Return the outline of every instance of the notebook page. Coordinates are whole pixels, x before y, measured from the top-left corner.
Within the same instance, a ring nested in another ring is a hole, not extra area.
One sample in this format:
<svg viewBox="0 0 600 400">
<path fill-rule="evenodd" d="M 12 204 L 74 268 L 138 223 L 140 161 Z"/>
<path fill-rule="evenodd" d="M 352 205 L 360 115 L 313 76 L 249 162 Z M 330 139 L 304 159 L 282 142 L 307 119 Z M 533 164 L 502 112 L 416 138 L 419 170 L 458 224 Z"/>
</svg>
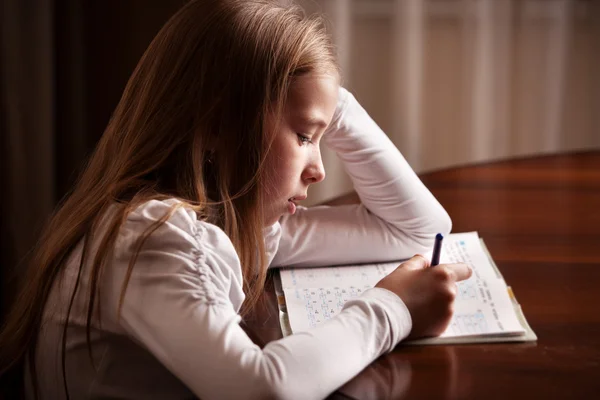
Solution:
<svg viewBox="0 0 600 400">
<path fill-rule="evenodd" d="M 455 311 L 450 325 L 440 337 L 469 336 L 475 336 L 483 334 L 517 334 L 525 332 L 516 315 L 503 278 L 490 262 L 488 255 L 483 251 L 477 232 L 451 234 L 444 241 L 441 263 L 465 262 L 471 266 L 473 270 L 472 277 L 457 284 L 457 293 L 455 301 Z"/>
<path fill-rule="evenodd" d="M 491 264 L 488 257 L 482 248 L 476 232 L 449 235 L 444 240 L 441 257 L 441 263 L 456 262 L 465 262 L 472 266 L 474 274 L 471 278 L 458 284 L 454 315 L 448 328 L 441 337 L 473 336 L 495 334 L 519 334 L 524 332 L 514 312 L 504 281 Z M 290 325 L 293 332 L 305 331 L 318 325 L 338 314 L 347 300 L 360 295 L 365 290 L 371 288 L 381 279 L 397 267 L 399 262 L 359 265 L 343 267 L 307 268 L 285 268 L 280 270 L 281 279 Z"/>
<path fill-rule="evenodd" d="M 376 283 L 395 269 L 401 263 L 395 262 L 391 263 L 337 267 L 286 268 L 280 269 L 280 276 L 285 299 L 286 307 L 292 332 L 300 332 L 314 327 L 331 318 L 341 311 L 346 301 L 359 295 L 365 290 L 372 288 Z"/>
</svg>

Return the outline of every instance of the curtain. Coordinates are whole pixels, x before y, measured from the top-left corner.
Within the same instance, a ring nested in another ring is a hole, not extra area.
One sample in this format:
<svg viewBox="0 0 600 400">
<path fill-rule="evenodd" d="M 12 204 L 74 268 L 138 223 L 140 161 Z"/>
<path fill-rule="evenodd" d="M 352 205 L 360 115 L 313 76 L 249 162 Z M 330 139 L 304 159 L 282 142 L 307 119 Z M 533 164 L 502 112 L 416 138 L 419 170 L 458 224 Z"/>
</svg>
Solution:
<svg viewBox="0 0 600 400">
<path fill-rule="evenodd" d="M 1 232 L 2 300 L 5 301 L 10 287 L 7 283 L 8 273 L 26 254 L 30 244 L 34 242 L 41 225 L 53 207 L 56 183 L 54 177 L 55 153 L 53 149 L 53 135 L 56 119 L 52 108 L 54 67 L 52 48 L 54 23 L 52 16 L 52 5 L 50 1 L 39 0 L 27 3 L 35 12 L 27 12 L 24 4 L 8 1 L 2 1 L 0 40 L 1 45 L 0 84 L 1 176 Z M 22 29 L 25 25 L 32 29 Z"/>
<path fill-rule="evenodd" d="M 600 148 L 600 5 L 598 1 L 566 0 L 308 0 L 303 3 L 308 12 L 318 11 L 326 13 L 337 46 L 345 85 L 349 88 L 402 152 L 417 173 L 463 164 L 536 154 Z M 317 203 L 351 190 L 351 184 L 338 159 L 326 149 L 322 149 L 327 178 L 311 190 L 310 203 Z"/>
<path fill-rule="evenodd" d="M 42 228 L 58 202 L 70 189 L 103 131 L 139 58 L 161 26 L 186 0 L 148 1 L 142 0 L 89 2 L 78 0 L 1 0 L 0 5 L 0 186 L 2 192 L 0 200 L 0 325 L 3 319 L 4 310 L 27 260 L 27 254 L 37 239 Z"/>
</svg>

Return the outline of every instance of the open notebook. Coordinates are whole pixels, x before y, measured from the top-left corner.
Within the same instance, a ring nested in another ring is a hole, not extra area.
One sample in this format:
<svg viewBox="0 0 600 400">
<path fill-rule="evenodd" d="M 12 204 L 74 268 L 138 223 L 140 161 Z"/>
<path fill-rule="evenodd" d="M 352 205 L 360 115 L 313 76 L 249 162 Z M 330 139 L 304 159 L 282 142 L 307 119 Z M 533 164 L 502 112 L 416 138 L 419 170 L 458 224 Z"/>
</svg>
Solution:
<svg viewBox="0 0 600 400">
<path fill-rule="evenodd" d="M 508 287 L 477 232 L 450 234 L 444 240 L 440 263 L 465 262 L 473 268 L 472 277 L 457 284 L 457 293 L 453 318 L 446 331 L 438 337 L 402 342 L 406 344 L 435 344 L 523 341 L 535 341 L 537 337 L 528 324 L 510 287 Z M 281 268 L 275 282 L 280 312 L 280 321 L 284 336 L 310 329 L 335 316 L 342 308 L 346 301 L 359 295 L 363 291 L 373 287 L 378 281 L 397 267 L 399 262 L 345 266 L 309 268 Z"/>
</svg>

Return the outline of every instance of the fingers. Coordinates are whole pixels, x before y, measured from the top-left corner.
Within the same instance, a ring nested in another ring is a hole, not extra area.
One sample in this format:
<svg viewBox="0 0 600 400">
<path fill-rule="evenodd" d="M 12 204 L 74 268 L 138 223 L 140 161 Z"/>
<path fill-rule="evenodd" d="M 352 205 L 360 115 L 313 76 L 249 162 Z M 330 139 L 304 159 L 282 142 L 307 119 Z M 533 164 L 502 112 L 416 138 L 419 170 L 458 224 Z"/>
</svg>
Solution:
<svg viewBox="0 0 600 400">
<path fill-rule="evenodd" d="M 453 264 L 443 264 L 432 268 L 440 269 L 439 273 L 446 276 L 456 282 L 468 279 L 472 276 L 472 269 L 468 264 L 462 263 L 457 263 Z M 398 268 L 412 269 L 410 270 L 425 269 L 430 266 L 430 261 L 422 255 L 417 254 L 410 259 L 401 264 Z"/>
<path fill-rule="evenodd" d="M 401 264 L 401 267 L 411 269 L 423 269 L 429 267 L 430 263 L 430 261 L 426 259 L 426 258 L 419 254 L 416 254 L 416 255 Z"/>
<path fill-rule="evenodd" d="M 456 264 L 447 264 L 444 266 L 453 276 L 455 281 L 460 281 L 468 279 L 472 276 L 472 270 L 468 264 L 462 263 L 458 263 Z"/>
</svg>

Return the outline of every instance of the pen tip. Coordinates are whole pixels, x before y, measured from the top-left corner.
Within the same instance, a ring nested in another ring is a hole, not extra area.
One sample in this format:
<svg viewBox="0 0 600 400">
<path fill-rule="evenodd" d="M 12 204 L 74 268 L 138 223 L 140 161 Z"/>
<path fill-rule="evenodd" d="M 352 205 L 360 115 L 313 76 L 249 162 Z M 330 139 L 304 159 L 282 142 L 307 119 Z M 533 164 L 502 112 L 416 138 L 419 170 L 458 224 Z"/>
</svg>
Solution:
<svg viewBox="0 0 600 400">
<path fill-rule="evenodd" d="M 441 233 L 437 233 L 436 238 L 436 240 L 441 240 L 443 239 L 443 235 Z"/>
</svg>

